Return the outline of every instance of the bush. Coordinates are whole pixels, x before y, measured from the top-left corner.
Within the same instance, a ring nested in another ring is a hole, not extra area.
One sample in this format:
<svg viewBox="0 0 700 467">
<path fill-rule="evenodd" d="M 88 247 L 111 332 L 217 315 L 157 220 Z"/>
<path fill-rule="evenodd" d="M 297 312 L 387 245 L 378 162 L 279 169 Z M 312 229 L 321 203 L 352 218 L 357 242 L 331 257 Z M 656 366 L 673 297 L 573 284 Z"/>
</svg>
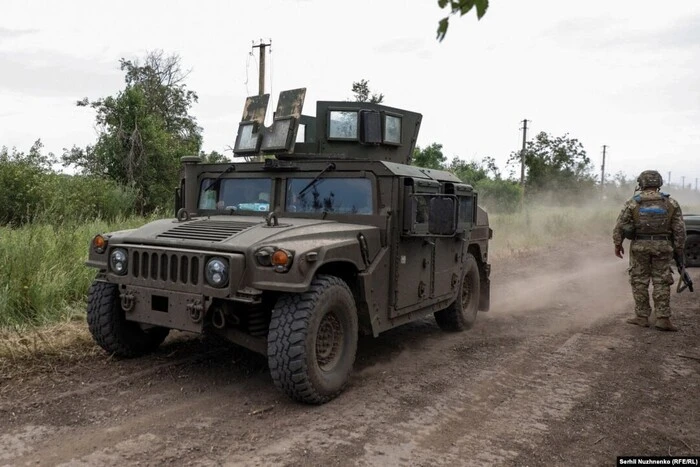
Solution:
<svg viewBox="0 0 700 467">
<path fill-rule="evenodd" d="M 47 218 L 53 222 L 72 221 L 79 222 L 97 218 L 109 221 L 132 214 L 136 196 L 135 190 L 119 185 L 115 181 L 93 177 L 77 175 L 73 176 L 61 174 L 49 174 L 44 180 L 42 188 L 45 198 L 38 214 L 40 218 Z"/>
<path fill-rule="evenodd" d="M 78 222 L 89 219 L 101 218 L 111 220 L 132 214 L 136 195 L 133 189 L 120 186 L 113 181 L 94 177 L 60 174 L 25 160 L 11 160 L 0 158 L 0 224 L 22 225 L 28 222 L 47 219 L 53 222 Z"/>
<path fill-rule="evenodd" d="M 483 179 L 476 183 L 475 188 L 479 196 L 479 204 L 483 206 L 487 211 L 495 213 L 512 213 L 520 209 L 523 192 L 521 186 L 514 181 L 497 179 Z"/>
</svg>

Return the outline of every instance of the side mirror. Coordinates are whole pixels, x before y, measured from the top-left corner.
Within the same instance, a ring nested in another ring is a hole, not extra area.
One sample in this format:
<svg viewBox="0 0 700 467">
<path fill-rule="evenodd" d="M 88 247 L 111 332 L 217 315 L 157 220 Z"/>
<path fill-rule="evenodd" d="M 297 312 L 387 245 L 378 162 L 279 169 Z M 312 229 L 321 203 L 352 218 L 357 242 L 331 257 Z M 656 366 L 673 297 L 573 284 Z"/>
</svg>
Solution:
<svg viewBox="0 0 700 467">
<path fill-rule="evenodd" d="M 456 218 L 455 201 L 453 197 L 435 196 L 430 199 L 429 206 L 429 215 L 428 219 L 429 223 L 428 230 L 431 235 L 451 236 L 455 234 L 456 230 Z"/>
</svg>

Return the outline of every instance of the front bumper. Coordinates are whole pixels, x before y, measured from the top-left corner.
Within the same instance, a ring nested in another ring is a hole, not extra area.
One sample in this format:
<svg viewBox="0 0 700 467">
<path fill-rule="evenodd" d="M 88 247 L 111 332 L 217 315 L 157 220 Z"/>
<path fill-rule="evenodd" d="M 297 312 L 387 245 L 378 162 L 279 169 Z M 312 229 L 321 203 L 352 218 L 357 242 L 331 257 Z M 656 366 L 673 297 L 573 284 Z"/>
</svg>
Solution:
<svg viewBox="0 0 700 467">
<path fill-rule="evenodd" d="M 147 324 L 197 333 L 202 333 L 204 317 L 212 303 L 211 298 L 196 294 L 129 285 L 124 285 L 119 287 L 121 306 L 125 312 L 126 320 Z"/>
</svg>

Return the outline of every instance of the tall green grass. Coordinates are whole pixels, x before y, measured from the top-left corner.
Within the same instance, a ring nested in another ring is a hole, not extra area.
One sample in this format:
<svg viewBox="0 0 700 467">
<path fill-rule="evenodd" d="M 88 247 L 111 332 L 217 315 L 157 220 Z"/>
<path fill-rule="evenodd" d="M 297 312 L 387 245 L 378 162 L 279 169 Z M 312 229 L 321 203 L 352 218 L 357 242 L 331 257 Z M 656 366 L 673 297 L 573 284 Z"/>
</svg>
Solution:
<svg viewBox="0 0 700 467">
<path fill-rule="evenodd" d="M 18 228 L 0 227 L 0 328 L 34 326 L 44 325 L 53 322 L 69 319 L 74 315 L 82 312 L 87 290 L 96 272 L 85 266 L 90 241 L 95 234 L 140 226 L 150 219 L 134 217 L 107 222 L 99 220 L 81 223 L 68 222 L 55 225 L 44 223 L 26 224 Z"/>
<path fill-rule="evenodd" d="M 494 233 L 489 249 L 493 258 L 500 258 L 568 240 L 575 241 L 611 236 L 613 227 L 620 209 L 611 206 L 603 207 L 554 207 L 530 206 L 517 213 L 509 214 L 498 214 L 490 216 L 490 223 Z"/>
<path fill-rule="evenodd" d="M 501 258 L 544 247 L 555 243 L 570 242 L 573 249 L 577 242 L 589 240 L 608 240 L 612 246 L 612 231 L 623 204 L 617 205 L 601 203 L 584 206 L 559 207 L 531 205 L 516 213 L 510 214 L 494 214 L 489 216 L 490 225 L 494 233 L 489 249 L 491 258 Z M 700 207 L 692 205 L 681 205 L 683 212 L 700 212 Z"/>
</svg>

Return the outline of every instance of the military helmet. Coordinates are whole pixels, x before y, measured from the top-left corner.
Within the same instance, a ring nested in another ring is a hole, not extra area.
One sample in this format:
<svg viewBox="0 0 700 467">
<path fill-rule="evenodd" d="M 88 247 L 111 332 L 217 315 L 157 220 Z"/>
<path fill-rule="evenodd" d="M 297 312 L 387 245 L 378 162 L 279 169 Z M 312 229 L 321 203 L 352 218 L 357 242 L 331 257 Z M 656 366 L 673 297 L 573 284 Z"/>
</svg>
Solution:
<svg viewBox="0 0 700 467">
<path fill-rule="evenodd" d="M 637 179 L 638 184 L 640 189 L 653 188 L 660 188 L 663 184 L 663 180 L 661 175 L 658 171 L 654 170 L 646 170 L 641 173 Z"/>
</svg>

